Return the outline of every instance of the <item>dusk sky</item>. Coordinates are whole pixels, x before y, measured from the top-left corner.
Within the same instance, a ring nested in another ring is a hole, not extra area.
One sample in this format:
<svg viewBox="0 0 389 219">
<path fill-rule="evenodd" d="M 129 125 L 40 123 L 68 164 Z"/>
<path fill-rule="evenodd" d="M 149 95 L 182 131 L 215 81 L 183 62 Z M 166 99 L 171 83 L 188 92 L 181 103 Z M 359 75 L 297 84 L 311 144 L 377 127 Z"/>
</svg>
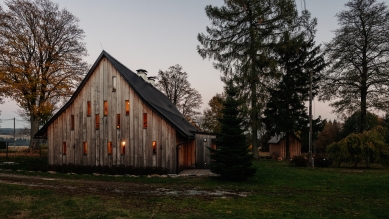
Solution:
<svg viewBox="0 0 389 219">
<path fill-rule="evenodd" d="M 83 0 L 52 0 L 59 4 L 60 9 L 65 8 L 80 19 L 79 26 L 85 33 L 85 41 L 88 52 L 87 62 L 92 65 L 101 52 L 102 48 L 133 71 L 141 68 L 148 70 L 148 76 L 156 76 L 160 69 L 164 71 L 173 65 L 180 64 L 189 75 L 188 79 L 194 89 L 199 91 L 203 98 L 203 104 L 201 112 L 208 106 L 208 102 L 215 94 L 223 92 L 223 84 L 220 80 L 221 73 L 213 68 L 212 64 L 213 60 L 203 60 L 197 52 L 196 47 L 199 43 L 197 39 L 197 34 L 205 31 L 206 26 L 211 24 L 205 13 L 204 7 L 210 4 L 218 6 L 223 4 L 222 0 L 171 0 L 157 1 L 147 0 L 137 1 L 133 0 L 109 1 L 95 0 L 91 1 Z M 306 0 L 306 7 L 318 21 L 316 40 L 317 44 L 330 41 L 333 36 L 333 32 L 338 26 L 335 14 L 343 10 L 346 0 Z M 19 120 L 21 119 L 15 112 L 18 108 L 15 102 L 7 98 L 4 104 L 0 105 L 2 123 L 0 127 L 13 127 L 13 121 L 5 121 L 15 117 Z M 315 101 L 313 105 L 314 118 L 319 117 L 330 119 L 336 119 L 336 115 L 331 113 L 332 109 L 328 106 L 328 102 L 324 103 Z M 304 0 L 295 0 L 300 11 L 304 6 Z M 28 126 L 28 123 L 17 122 L 16 127 Z M 4 7 L 4 1 L 0 0 L 0 4 Z M 389 0 L 385 0 L 387 6 Z"/>
</svg>

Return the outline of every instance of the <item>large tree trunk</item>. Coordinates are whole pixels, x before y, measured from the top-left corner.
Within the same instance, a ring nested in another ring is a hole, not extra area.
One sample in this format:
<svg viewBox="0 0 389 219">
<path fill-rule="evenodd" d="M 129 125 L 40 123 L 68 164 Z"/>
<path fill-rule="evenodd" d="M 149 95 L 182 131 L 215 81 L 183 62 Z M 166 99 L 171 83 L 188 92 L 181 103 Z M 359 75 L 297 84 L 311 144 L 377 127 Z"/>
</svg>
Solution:
<svg viewBox="0 0 389 219">
<path fill-rule="evenodd" d="M 31 116 L 30 117 L 30 122 L 31 126 L 30 135 L 30 143 L 29 147 L 30 151 L 33 149 L 35 149 L 37 145 L 37 139 L 34 139 L 34 135 L 38 132 L 39 128 L 39 124 L 40 124 L 39 120 L 40 119 L 33 115 Z"/>
<path fill-rule="evenodd" d="M 251 91 L 252 93 L 252 100 L 251 104 L 252 110 L 251 114 L 252 132 L 252 152 L 255 159 L 257 159 L 259 158 L 258 147 L 257 142 L 258 144 L 257 135 L 257 129 L 258 131 L 257 122 L 257 103 L 256 90 L 256 86 L 255 82 L 251 85 L 252 89 Z"/>
<path fill-rule="evenodd" d="M 286 148 L 285 146 L 286 152 L 286 160 L 289 160 L 290 158 L 289 144 L 290 144 L 289 136 L 289 132 L 286 132 L 286 137 L 285 135 L 286 139 L 286 145 L 285 143 Z"/>
</svg>

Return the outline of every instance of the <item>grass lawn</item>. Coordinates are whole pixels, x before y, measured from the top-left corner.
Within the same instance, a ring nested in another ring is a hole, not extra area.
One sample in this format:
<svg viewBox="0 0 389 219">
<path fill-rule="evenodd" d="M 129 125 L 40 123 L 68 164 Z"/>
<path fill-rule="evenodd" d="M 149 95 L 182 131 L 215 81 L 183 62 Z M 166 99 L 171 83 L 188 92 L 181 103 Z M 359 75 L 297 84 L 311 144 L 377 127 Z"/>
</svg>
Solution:
<svg viewBox="0 0 389 219">
<path fill-rule="evenodd" d="M 190 178 L 150 178 L 144 177 L 134 178 L 85 175 L 74 175 L 39 173 L 32 173 L 20 170 L 30 162 L 36 163 L 44 162 L 46 158 L 19 158 L 15 157 L 7 160 L 21 163 L 18 167 L 12 167 L 12 171 L 4 171 L 4 167 L 0 166 L 0 218 L 171 218 L 313 218 L 389 218 L 389 169 L 383 168 L 362 169 L 344 168 L 301 168 L 291 167 L 289 163 L 269 160 L 262 160 L 253 162 L 257 168 L 257 175 L 246 182 L 226 182 L 213 178 L 198 177 Z M 56 179 L 52 181 L 42 182 L 47 187 L 33 186 L 28 186 L 17 183 L 13 184 L 5 183 L 5 174 L 36 176 Z M 181 193 L 153 193 L 162 189 L 172 191 L 181 191 Z M 189 196 L 185 191 L 208 191 Z M 219 191 L 225 191 L 227 195 L 217 196 L 209 195 Z M 93 184 L 92 189 L 84 189 Z M 1 157 L 0 162 L 5 160 Z"/>
</svg>

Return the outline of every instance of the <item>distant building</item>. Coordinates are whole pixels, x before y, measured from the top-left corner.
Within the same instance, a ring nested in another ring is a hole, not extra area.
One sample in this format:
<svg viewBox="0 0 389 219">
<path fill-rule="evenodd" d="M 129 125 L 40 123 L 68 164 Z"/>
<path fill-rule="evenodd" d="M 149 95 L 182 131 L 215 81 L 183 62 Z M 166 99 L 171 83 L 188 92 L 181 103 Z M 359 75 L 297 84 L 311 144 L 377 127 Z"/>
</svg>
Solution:
<svg viewBox="0 0 389 219">
<path fill-rule="evenodd" d="M 269 156 L 270 156 L 274 159 L 285 160 L 286 158 L 286 134 L 284 133 L 279 133 L 281 134 L 275 136 L 268 141 L 269 147 Z M 301 141 L 298 137 L 293 134 L 289 134 L 289 150 L 290 158 L 292 158 L 295 156 L 301 155 Z"/>
<path fill-rule="evenodd" d="M 121 165 L 139 167 L 158 167 L 167 168 L 171 174 L 186 168 L 208 168 L 210 161 L 207 147 L 212 147 L 212 140 L 216 136 L 206 133 L 202 133 L 185 119 L 175 106 L 166 96 L 153 86 L 154 77 L 147 77 L 147 71 L 142 69 L 137 70 L 137 74 L 133 72 L 107 53 L 103 51 L 71 98 L 36 134 L 35 138 L 47 138 L 48 146 L 49 165 L 55 165 L 74 164 L 78 165 L 103 166 Z"/>
</svg>

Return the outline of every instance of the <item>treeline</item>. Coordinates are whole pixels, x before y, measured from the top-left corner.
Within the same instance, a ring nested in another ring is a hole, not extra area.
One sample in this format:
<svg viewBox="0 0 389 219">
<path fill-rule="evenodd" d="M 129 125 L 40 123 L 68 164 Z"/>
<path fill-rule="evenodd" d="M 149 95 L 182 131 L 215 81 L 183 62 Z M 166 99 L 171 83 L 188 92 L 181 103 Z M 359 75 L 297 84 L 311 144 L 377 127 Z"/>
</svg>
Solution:
<svg viewBox="0 0 389 219">
<path fill-rule="evenodd" d="M 16 146 L 28 146 L 30 144 L 30 140 L 26 138 L 16 138 L 15 143 Z M 6 138 L 0 137 L 0 141 L 7 142 L 12 142 L 8 145 L 13 146 L 14 145 L 12 138 Z"/>
</svg>

